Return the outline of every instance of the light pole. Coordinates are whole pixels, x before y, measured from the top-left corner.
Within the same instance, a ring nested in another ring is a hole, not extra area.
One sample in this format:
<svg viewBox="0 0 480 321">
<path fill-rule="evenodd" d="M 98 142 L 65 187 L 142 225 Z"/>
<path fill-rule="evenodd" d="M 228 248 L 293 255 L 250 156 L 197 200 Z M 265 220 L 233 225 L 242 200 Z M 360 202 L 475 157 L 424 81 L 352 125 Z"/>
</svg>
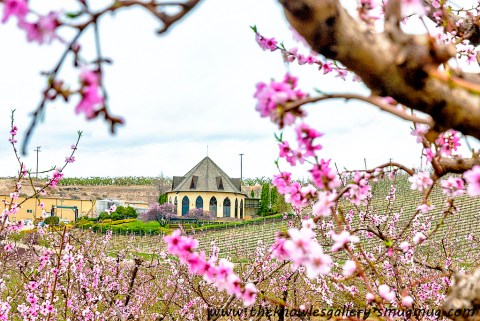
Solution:
<svg viewBox="0 0 480 321">
<path fill-rule="evenodd" d="M 39 158 L 39 154 L 41 146 L 36 146 L 38 147 L 34 150 L 37 154 L 36 167 L 36 178 L 38 181 L 38 168 Z"/>
<path fill-rule="evenodd" d="M 241 166 L 240 165 L 241 169 L 240 167 L 241 173 L 241 187 L 243 183 L 243 156 L 244 154 L 242 153 L 240 154 L 239 155 L 241 160 L 240 164 Z"/>
</svg>

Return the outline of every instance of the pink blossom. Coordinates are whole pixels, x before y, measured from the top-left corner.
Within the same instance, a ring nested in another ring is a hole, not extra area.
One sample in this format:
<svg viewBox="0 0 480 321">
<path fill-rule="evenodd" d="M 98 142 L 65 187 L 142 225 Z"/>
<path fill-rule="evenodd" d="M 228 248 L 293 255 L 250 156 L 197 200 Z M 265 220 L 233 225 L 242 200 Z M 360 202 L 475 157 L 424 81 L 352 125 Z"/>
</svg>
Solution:
<svg viewBox="0 0 480 321">
<path fill-rule="evenodd" d="M 431 162 L 434 158 L 436 156 L 434 152 L 429 148 L 425 148 L 424 151 L 424 155 L 426 156 L 427 162 Z"/>
<path fill-rule="evenodd" d="M 348 71 L 346 69 L 336 68 L 337 75 L 335 76 L 340 78 L 342 78 L 340 79 L 346 80 L 346 76 L 348 75 Z"/>
<path fill-rule="evenodd" d="M 333 246 L 332 247 L 332 252 L 336 252 L 344 247 L 347 243 L 352 242 L 352 243 L 359 242 L 359 238 L 357 236 L 351 235 L 348 231 L 344 230 L 339 234 L 337 234 L 334 232 L 331 233 L 331 237 L 334 242 Z"/>
<path fill-rule="evenodd" d="M 319 192 L 318 195 L 318 199 L 317 201 L 314 205 L 312 210 L 314 215 L 318 217 L 319 216 L 325 217 L 330 215 L 332 211 L 332 209 L 335 205 L 335 201 L 337 197 L 337 195 L 334 191 L 333 193 L 327 192 Z"/>
<path fill-rule="evenodd" d="M 426 203 L 424 203 L 420 205 L 415 209 L 423 213 L 426 213 L 434 209 L 435 207 L 436 206 Z"/>
<path fill-rule="evenodd" d="M 5 247 L 4 245 L 4 250 L 7 252 L 12 252 L 14 248 L 14 244 L 12 243 L 8 243 Z"/>
<path fill-rule="evenodd" d="M 220 259 L 217 269 L 217 272 L 216 277 L 222 279 L 226 279 L 227 276 L 233 273 L 233 267 L 234 267 L 233 263 L 232 263 L 227 260 L 222 258 L 223 259 Z"/>
<path fill-rule="evenodd" d="M 306 269 L 307 275 L 310 279 L 316 278 L 319 274 L 326 275 L 330 272 L 333 262 L 330 256 L 323 253 L 322 247 L 315 241 L 310 244 L 309 254 L 306 257 L 304 261 L 304 265 Z"/>
<path fill-rule="evenodd" d="M 66 163 L 71 163 L 75 162 L 75 157 L 73 156 L 69 156 L 71 157 L 66 157 L 65 160 Z"/>
<path fill-rule="evenodd" d="M 17 135 L 18 128 L 16 127 L 18 126 L 13 126 L 10 131 L 10 133 L 12 137 Z"/>
<path fill-rule="evenodd" d="M 310 249 L 312 239 L 315 235 L 311 230 L 303 228 L 300 230 L 293 228 L 288 230 L 288 234 L 290 238 L 285 242 L 284 247 L 290 255 L 300 258 L 305 254 L 309 252 L 309 247 Z M 300 264 L 304 263 L 300 259 L 296 262 Z"/>
<path fill-rule="evenodd" d="M 423 242 L 426 238 L 426 237 L 423 233 L 419 232 L 418 232 L 414 235 L 413 239 L 413 243 L 416 245 L 417 245 Z"/>
<path fill-rule="evenodd" d="M 345 193 L 345 197 L 349 198 L 349 199 L 351 203 L 356 205 L 360 205 L 363 200 L 367 199 L 371 189 L 371 186 L 367 184 L 367 182 L 362 180 L 359 184 L 348 184 L 349 190 Z"/>
<path fill-rule="evenodd" d="M 298 48 L 293 48 L 286 52 L 285 53 L 285 60 L 290 63 L 294 61 L 297 57 Z"/>
<path fill-rule="evenodd" d="M 286 241 L 286 239 L 282 237 L 276 237 L 274 243 L 270 249 L 271 253 L 272 253 L 272 257 L 280 261 L 288 260 L 289 256 L 288 252 L 287 251 L 284 246 Z"/>
<path fill-rule="evenodd" d="M 404 307 L 408 307 L 408 308 L 412 307 L 413 301 L 414 301 L 412 297 L 408 296 L 404 296 L 402 300 L 402 304 Z"/>
<path fill-rule="evenodd" d="M 419 172 L 408 178 L 408 180 L 412 183 L 411 188 L 413 190 L 417 190 L 421 192 L 425 191 L 427 189 L 433 184 L 433 180 L 430 177 L 430 173 L 426 172 Z"/>
<path fill-rule="evenodd" d="M 375 300 L 375 295 L 371 293 L 367 293 L 366 298 L 368 302 L 371 302 Z"/>
<path fill-rule="evenodd" d="M 56 34 L 56 30 L 60 25 L 58 18 L 58 13 L 54 12 L 50 12 L 47 16 L 39 16 L 38 22 L 32 23 L 25 21 L 19 21 L 19 27 L 27 32 L 27 38 L 29 42 L 38 42 L 39 44 L 48 43 L 59 37 Z"/>
<path fill-rule="evenodd" d="M 415 126 L 417 127 L 411 131 L 411 135 L 416 136 L 416 142 L 421 144 L 425 135 L 428 131 L 429 130 L 429 126 L 423 124 L 419 124 Z"/>
<path fill-rule="evenodd" d="M 399 245 L 400 249 L 404 252 L 407 252 L 410 246 L 410 244 L 406 241 L 405 241 L 399 244 L 401 245 Z"/>
<path fill-rule="evenodd" d="M 279 143 L 279 150 L 280 148 L 279 156 L 286 159 L 286 160 L 291 166 L 295 166 L 297 161 L 301 164 L 305 163 L 304 162 L 304 156 L 303 156 L 301 151 L 299 151 L 291 149 L 288 142 L 284 141 L 284 142 Z"/>
<path fill-rule="evenodd" d="M 99 77 L 97 73 L 88 69 L 84 69 L 80 75 L 80 79 L 82 83 L 82 99 L 76 107 L 75 111 L 77 114 L 81 112 L 85 113 L 88 120 L 95 117 L 96 108 L 100 105 L 104 103 L 104 99 L 100 96 L 99 91 Z"/>
<path fill-rule="evenodd" d="M 5 0 L 4 5 L 4 11 L 2 21 L 2 23 L 6 23 L 8 20 L 10 16 L 16 16 L 20 21 L 24 20 L 28 12 L 28 4 L 27 0 Z"/>
<path fill-rule="evenodd" d="M 177 229 L 177 230 L 173 231 L 171 235 L 163 237 L 168 246 L 168 251 L 173 254 L 178 255 L 181 260 L 185 260 L 189 253 L 193 251 L 198 245 L 198 241 L 190 238 L 181 236 L 181 231 Z"/>
<path fill-rule="evenodd" d="M 453 152 L 457 151 L 458 147 L 461 146 L 460 142 L 460 133 L 456 131 L 451 129 L 441 134 L 440 135 L 438 139 L 436 141 L 437 144 L 441 149 L 440 153 L 444 156 L 448 157 L 453 155 Z"/>
<path fill-rule="evenodd" d="M 296 127 L 297 141 L 299 142 L 299 146 L 305 150 L 305 156 L 315 156 L 315 152 L 322 149 L 322 146 L 319 144 L 315 145 L 313 142 L 315 139 L 323 136 L 323 134 L 319 132 L 305 123 L 301 123 Z"/>
<path fill-rule="evenodd" d="M 268 117 L 281 128 L 285 125 L 289 125 L 293 123 L 296 117 L 302 117 L 306 114 L 301 110 L 289 111 L 285 111 L 286 103 L 298 100 L 305 98 L 307 95 L 300 90 L 296 88 L 298 79 L 287 74 L 284 79 L 280 82 L 272 80 L 268 85 L 265 83 L 258 83 L 256 87 L 257 89 L 254 95 L 257 100 L 256 110 L 260 113 L 261 117 Z"/>
<path fill-rule="evenodd" d="M 464 194 L 465 191 L 464 180 L 458 177 L 449 177 L 448 179 L 444 180 L 441 181 L 441 185 L 443 190 L 443 193 L 451 197 L 456 197 Z"/>
<path fill-rule="evenodd" d="M 311 230 L 315 229 L 316 227 L 316 225 L 314 221 L 310 218 L 311 219 L 302 220 L 302 229 Z"/>
<path fill-rule="evenodd" d="M 54 172 L 52 178 L 50 180 L 50 187 L 53 188 L 54 188 L 63 177 L 64 175 L 61 171 L 61 170 L 57 168 Z"/>
<path fill-rule="evenodd" d="M 323 74 L 325 74 L 329 73 L 333 71 L 332 64 L 331 62 L 327 62 L 322 65 L 323 70 Z"/>
<path fill-rule="evenodd" d="M 21 175 L 24 177 L 27 176 L 28 172 L 25 165 L 22 163 Z"/>
<path fill-rule="evenodd" d="M 318 59 L 315 57 L 311 55 L 309 55 L 306 59 L 307 64 L 313 65 L 312 64 L 318 63 Z"/>
<path fill-rule="evenodd" d="M 303 65 L 307 63 L 307 59 L 304 55 L 300 54 L 297 55 L 297 60 L 299 65 Z"/>
<path fill-rule="evenodd" d="M 256 33 L 256 40 L 259 45 L 264 51 L 266 50 L 275 51 L 277 48 L 277 41 L 273 38 L 266 38 L 261 35 L 258 33 Z"/>
<path fill-rule="evenodd" d="M 254 304 L 256 299 L 256 295 L 258 291 L 253 283 L 247 283 L 244 288 L 244 290 L 242 298 L 245 306 L 250 306 Z"/>
<path fill-rule="evenodd" d="M 331 190 L 338 188 L 342 184 L 336 172 L 330 168 L 330 163 L 331 159 L 327 160 L 321 159 L 320 164 L 316 163 L 310 171 L 314 182 L 319 188 L 323 189 L 323 188 Z"/>
<path fill-rule="evenodd" d="M 282 172 L 278 175 L 275 175 L 272 181 L 272 183 L 276 186 L 279 193 L 284 195 L 290 192 L 291 177 L 291 173 L 287 172 Z"/>
<path fill-rule="evenodd" d="M 344 265 L 343 268 L 343 274 L 345 277 L 349 277 L 349 276 L 353 275 L 357 268 L 355 262 L 351 260 L 347 260 Z"/>
<path fill-rule="evenodd" d="M 467 183 L 467 191 L 470 196 L 476 196 L 480 195 L 480 166 L 476 164 L 472 169 L 468 171 L 463 174 L 463 177 Z"/>
<path fill-rule="evenodd" d="M 395 293 L 392 291 L 391 290 L 389 286 L 385 284 L 383 284 L 378 287 L 378 289 L 380 297 L 386 300 L 387 301 L 393 301 L 395 298 Z"/>
</svg>

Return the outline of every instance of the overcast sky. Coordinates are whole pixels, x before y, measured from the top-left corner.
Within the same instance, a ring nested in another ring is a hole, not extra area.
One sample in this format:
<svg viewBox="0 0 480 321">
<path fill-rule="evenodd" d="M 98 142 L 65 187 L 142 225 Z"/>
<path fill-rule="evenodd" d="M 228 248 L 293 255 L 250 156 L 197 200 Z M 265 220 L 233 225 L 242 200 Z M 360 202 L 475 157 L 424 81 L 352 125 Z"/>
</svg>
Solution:
<svg viewBox="0 0 480 321">
<path fill-rule="evenodd" d="M 312 93 L 315 87 L 327 92 L 369 92 L 356 83 L 345 82 L 333 76 L 325 76 L 313 66 L 284 65 L 279 53 L 263 52 L 257 45 L 249 26 L 255 24 L 265 36 L 274 36 L 288 47 L 298 46 L 276 1 L 245 0 L 241 1 L 207 0 L 165 35 L 160 37 L 154 33 L 159 24 L 143 10 L 125 10 L 113 16 L 104 17 L 100 24 L 104 55 L 113 59 L 113 65 L 107 68 L 105 81 L 109 91 L 111 110 L 126 118 L 126 126 L 120 127 L 117 135 L 110 136 L 107 125 L 100 120 L 87 122 L 82 115 L 74 115 L 75 99 L 69 105 L 59 101 L 49 105 L 44 122 L 37 128 L 29 146 L 28 168 L 35 169 L 35 146 L 41 146 L 39 157 L 40 169 L 61 164 L 75 139 L 77 130 L 85 131 L 76 156 L 77 162 L 66 169 L 65 176 L 130 176 L 183 175 L 207 154 L 207 144 L 209 156 L 232 177 L 240 176 L 240 153 L 244 153 L 243 169 L 244 177 L 271 176 L 277 172 L 274 164 L 278 151 L 273 134 L 279 130 L 266 119 L 261 119 L 255 110 L 255 101 L 252 96 L 257 82 L 282 77 L 287 70 L 299 77 L 301 88 Z M 340 167 L 363 168 L 365 158 L 369 167 L 392 159 L 413 167 L 419 164 L 420 149 L 410 131 L 411 125 L 365 104 L 328 101 L 307 107 L 309 123 L 326 134 L 320 139 L 324 148 L 320 156 L 333 159 Z M 16 108 L 17 122 L 21 139 L 30 119 L 29 114 L 38 103 L 44 80 L 38 72 L 50 69 L 64 49 L 57 43 L 47 47 L 27 43 L 25 34 L 17 29 L 13 20 L 0 27 L 2 50 L 0 88 L 0 156 L 2 161 L 0 176 L 14 176 L 17 167 L 8 142 L 10 109 Z M 33 0 L 32 6 L 45 10 L 63 1 Z M 82 40 L 86 55 L 93 59 L 91 34 L 86 34 Z M 68 67 L 63 76 L 76 88 L 79 76 Z M 299 168 L 293 171 L 299 177 L 305 176 Z M 96 1 L 100 8 L 105 1 Z"/>
</svg>

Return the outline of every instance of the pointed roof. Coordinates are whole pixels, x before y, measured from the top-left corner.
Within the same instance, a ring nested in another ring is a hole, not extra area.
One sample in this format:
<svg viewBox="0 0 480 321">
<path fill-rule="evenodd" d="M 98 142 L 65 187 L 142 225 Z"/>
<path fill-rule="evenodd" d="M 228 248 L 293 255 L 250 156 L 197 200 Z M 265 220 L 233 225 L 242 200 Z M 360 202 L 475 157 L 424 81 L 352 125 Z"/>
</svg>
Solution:
<svg viewBox="0 0 480 321">
<path fill-rule="evenodd" d="M 245 194 L 241 189 L 241 182 L 239 178 L 231 178 L 216 164 L 207 156 L 182 177 L 174 176 L 172 184 L 172 192 L 198 191 L 207 192 L 225 192 Z"/>
</svg>

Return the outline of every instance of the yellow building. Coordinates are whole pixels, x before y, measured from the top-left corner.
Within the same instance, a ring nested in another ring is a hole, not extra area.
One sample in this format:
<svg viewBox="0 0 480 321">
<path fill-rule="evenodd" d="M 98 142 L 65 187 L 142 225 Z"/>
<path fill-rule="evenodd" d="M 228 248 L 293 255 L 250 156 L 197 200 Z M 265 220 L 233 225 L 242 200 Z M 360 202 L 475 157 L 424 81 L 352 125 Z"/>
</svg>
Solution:
<svg viewBox="0 0 480 321">
<path fill-rule="evenodd" d="M 199 208 L 209 212 L 213 216 L 219 218 L 234 218 L 245 219 L 245 207 L 246 193 L 242 191 L 240 178 L 231 178 L 217 165 L 208 157 L 206 157 L 182 177 L 174 176 L 173 178 L 171 191 L 167 193 L 168 202 L 176 205 L 178 216 L 184 216 L 192 209 Z"/>
<path fill-rule="evenodd" d="M 85 200 L 73 199 L 40 197 L 39 200 L 33 198 L 25 201 L 25 197 L 19 197 L 16 202 L 19 204 L 23 202 L 16 215 L 10 217 L 10 222 L 16 222 L 27 219 L 34 221 L 35 218 L 42 219 L 42 211 L 38 203 L 44 201 L 46 213 L 50 213 L 52 206 L 55 206 L 55 215 L 62 219 L 73 221 L 75 220 L 75 214 L 74 209 L 66 208 L 57 208 L 60 207 L 76 207 L 78 211 L 78 217 L 85 216 L 92 216 L 95 210 L 95 200 Z M 4 195 L 0 196 L 0 200 L 4 200 L 10 203 L 10 197 Z"/>
</svg>

